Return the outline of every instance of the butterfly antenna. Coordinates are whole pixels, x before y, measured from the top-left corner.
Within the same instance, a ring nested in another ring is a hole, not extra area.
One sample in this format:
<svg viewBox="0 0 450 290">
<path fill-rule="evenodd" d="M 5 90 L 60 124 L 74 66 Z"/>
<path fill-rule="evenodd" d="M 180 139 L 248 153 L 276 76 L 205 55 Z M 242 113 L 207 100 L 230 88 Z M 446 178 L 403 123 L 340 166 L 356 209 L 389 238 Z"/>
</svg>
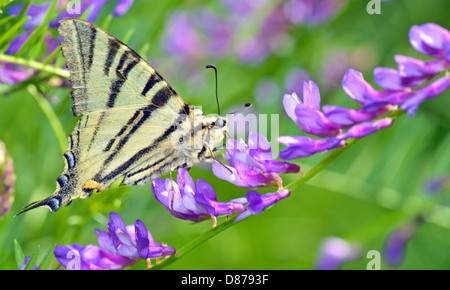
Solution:
<svg viewBox="0 0 450 290">
<path fill-rule="evenodd" d="M 216 99 L 218 111 L 218 115 L 220 115 L 220 110 L 218 96 L 218 84 L 217 69 L 214 65 L 210 64 L 212 65 L 206 65 L 206 68 L 210 68 L 214 69 L 215 73 L 215 78 L 216 90 L 215 88 Z"/>
</svg>

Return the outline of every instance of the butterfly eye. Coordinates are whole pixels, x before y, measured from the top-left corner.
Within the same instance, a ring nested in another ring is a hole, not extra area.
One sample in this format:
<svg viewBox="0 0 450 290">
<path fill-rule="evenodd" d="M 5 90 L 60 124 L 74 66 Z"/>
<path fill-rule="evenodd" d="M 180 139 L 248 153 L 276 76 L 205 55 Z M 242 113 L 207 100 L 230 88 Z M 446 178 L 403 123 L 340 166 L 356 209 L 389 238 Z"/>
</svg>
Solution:
<svg viewBox="0 0 450 290">
<path fill-rule="evenodd" d="M 179 140 L 180 143 L 182 143 L 184 139 L 182 138 L 184 137 L 180 137 Z"/>
</svg>

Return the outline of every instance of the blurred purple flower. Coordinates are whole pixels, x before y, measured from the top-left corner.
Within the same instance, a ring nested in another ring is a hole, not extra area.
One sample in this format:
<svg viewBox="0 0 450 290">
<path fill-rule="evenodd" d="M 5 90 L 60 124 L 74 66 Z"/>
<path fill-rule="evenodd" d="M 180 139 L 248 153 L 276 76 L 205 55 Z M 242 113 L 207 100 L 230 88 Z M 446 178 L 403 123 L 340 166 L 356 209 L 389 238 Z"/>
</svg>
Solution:
<svg viewBox="0 0 450 290">
<path fill-rule="evenodd" d="M 110 217 L 111 221 L 107 223 L 108 231 L 96 229 L 95 233 L 97 234 L 99 246 L 113 254 L 132 259 L 140 259 L 157 258 L 175 254 L 175 249 L 172 247 L 160 244 L 154 241 L 152 236 L 142 221 L 136 220 L 135 225 L 126 226 L 122 219 L 118 214 L 111 212 Z"/>
<path fill-rule="evenodd" d="M 406 248 L 408 243 L 415 235 L 417 231 L 417 227 L 420 223 L 420 218 L 418 220 L 412 223 L 406 224 L 390 233 L 386 239 L 384 244 L 383 251 L 384 260 L 389 266 L 394 267 L 398 267 L 404 262 L 406 253 Z"/>
<path fill-rule="evenodd" d="M 235 14 L 242 17 L 248 16 L 249 14 L 253 13 L 259 8 L 263 7 L 267 4 L 268 0 L 221 0 L 222 4 L 229 10 Z"/>
<path fill-rule="evenodd" d="M 316 264 L 315 269 L 320 270 L 336 270 L 340 268 L 344 263 L 358 259 L 361 255 L 361 248 L 342 239 L 337 237 L 329 237 L 322 242 L 319 252 L 319 255 Z"/>
<path fill-rule="evenodd" d="M 25 257 L 24 262 L 23 264 L 19 265 L 19 270 L 24 270 L 28 263 L 31 257 L 30 256 L 26 256 L 28 257 Z M 34 265 L 32 270 L 37 270 L 38 268 L 38 266 L 36 265 Z"/>
<path fill-rule="evenodd" d="M 138 261 L 136 260 L 116 255 L 106 250 L 94 245 L 88 245 L 83 247 L 76 243 L 71 246 L 66 246 L 56 245 L 54 252 L 55 258 L 60 262 L 62 266 L 68 270 L 118 270 L 132 265 Z"/>
<path fill-rule="evenodd" d="M 434 23 L 426 23 L 426 24 L 419 26 L 416 25 L 411 28 L 409 33 L 409 37 L 411 45 L 418 51 L 422 53 L 433 57 L 439 59 L 450 61 L 450 32 L 446 29 Z"/>
<path fill-rule="evenodd" d="M 14 168 L 14 162 L 12 158 L 8 152 L 7 152 L 5 144 L 0 140 L 0 217 L 6 214 L 10 210 L 11 206 L 14 201 L 14 195 L 16 179 L 16 176 Z"/>
<path fill-rule="evenodd" d="M 134 2 L 134 0 L 118 0 L 118 2 L 114 10 L 113 15 L 114 17 L 118 17 L 123 15 L 124 14 L 129 10 L 131 6 Z"/>
<path fill-rule="evenodd" d="M 29 79 L 34 73 L 34 70 L 24 66 L 10 63 L 1 61 L 0 64 L 0 84 L 5 84 L 12 85 L 19 82 Z"/>
<path fill-rule="evenodd" d="M 307 81 L 311 79 L 311 75 L 305 70 L 299 67 L 294 67 L 288 72 L 286 77 L 285 78 L 285 91 L 292 93 L 295 93 L 299 95 L 303 91 L 302 84 Z"/>
<path fill-rule="evenodd" d="M 53 28 L 59 27 L 59 21 L 63 19 L 68 17 L 72 18 L 76 18 L 81 15 L 89 8 L 91 8 L 86 20 L 90 22 L 95 22 L 96 19 L 99 13 L 105 4 L 111 0 L 86 0 L 79 2 L 73 2 L 67 3 L 72 6 L 66 6 L 66 9 L 59 14 L 56 19 L 50 22 L 49 26 Z"/>
<path fill-rule="evenodd" d="M 241 204 L 229 202 L 218 202 L 215 191 L 211 185 L 202 179 L 198 179 L 195 184 L 186 169 L 178 168 L 177 183 L 169 178 L 165 180 L 158 178 L 153 181 L 152 186 L 152 190 L 157 200 L 163 204 L 168 209 L 169 213 L 178 218 L 185 219 L 197 222 L 221 215 L 227 215 L 240 212 L 244 209 Z"/>
<path fill-rule="evenodd" d="M 251 190 L 248 191 L 245 198 L 239 198 L 231 201 L 239 203 L 246 204 L 245 210 L 240 214 L 236 217 L 234 221 L 237 222 L 246 218 L 253 214 L 257 214 L 263 212 L 265 208 L 269 207 L 273 205 L 279 201 L 286 198 L 290 195 L 290 191 L 286 189 L 273 193 L 267 193 L 262 195 L 255 191 Z"/>
<path fill-rule="evenodd" d="M 220 58 L 227 54 L 227 49 L 233 33 L 231 27 L 232 25 L 224 18 L 207 9 L 199 9 L 190 13 L 183 11 L 175 11 L 169 18 L 169 23 L 162 39 L 163 46 L 167 52 L 185 62 L 195 62 L 203 58 L 207 55 L 216 58 Z"/>
<path fill-rule="evenodd" d="M 439 191 L 446 188 L 450 188 L 450 174 L 446 174 L 448 175 L 439 176 L 428 179 L 425 183 L 424 188 L 426 192 L 430 194 L 434 194 Z"/>
<path fill-rule="evenodd" d="M 346 2 L 345 0 L 288 0 L 283 3 L 283 11 L 287 19 L 292 23 L 297 25 L 302 24 L 318 24 L 322 23 L 326 21 L 338 12 L 341 8 Z"/>
<path fill-rule="evenodd" d="M 50 5 L 50 2 L 46 3 L 39 4 L 33 3 L 31 3 L 28 8 L 25 14 L 25 16 L 31 16 L 31 18 L 26 21 L 23 26 L 25 29 L 35 28 L 40 25 L 44 18 Z M 11 6 L 8 10 L 8 15 L 15 15 L 15 16 L 19 15 L 19 14 L 23 8 L 24 4 L 23 3 L 19 3 L 19 4 Z M 59 0 L 58 6 L 61 2 L 66 2 L 64 1 Z"/>
<path fill-rule="evenodd" d="M 227 140 L 227 149 L 225 157 L 230 166 L 215 161 L 212 166 L 213 173 L 219 178 L 226 180 L 240 187 L 257 187 L 272 186 L 277 185 L 280 189 L 282 186 L 282 181 L 278 173 L 296 173 L 301 171 L 298 165 L 280 161 L 273 159 L 271 146 L 266 137 L 258 133 L 250 132 L 248 138 L 248 146 L 242 139 L 239 141 L 231 138 Z"/>
</svg>

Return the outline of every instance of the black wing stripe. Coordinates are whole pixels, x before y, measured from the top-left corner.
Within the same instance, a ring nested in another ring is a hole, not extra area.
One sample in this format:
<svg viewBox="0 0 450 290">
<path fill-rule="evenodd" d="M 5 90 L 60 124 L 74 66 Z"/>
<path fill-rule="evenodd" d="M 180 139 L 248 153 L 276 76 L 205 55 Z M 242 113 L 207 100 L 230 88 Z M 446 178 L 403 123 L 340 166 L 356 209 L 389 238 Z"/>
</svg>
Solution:
<svg viewBox="0 0 450 290">
<path fill-rule="evenodd" d="M 104 69 L 104 71 L 105 75 L 109 76 L 109 72 L 112 64 L 118 51 L 120 47 L 120 44 L 113 40 L 109 39 L 108 44 L 109 44 L 109 48 L 105 62 Z"/>
</svg>

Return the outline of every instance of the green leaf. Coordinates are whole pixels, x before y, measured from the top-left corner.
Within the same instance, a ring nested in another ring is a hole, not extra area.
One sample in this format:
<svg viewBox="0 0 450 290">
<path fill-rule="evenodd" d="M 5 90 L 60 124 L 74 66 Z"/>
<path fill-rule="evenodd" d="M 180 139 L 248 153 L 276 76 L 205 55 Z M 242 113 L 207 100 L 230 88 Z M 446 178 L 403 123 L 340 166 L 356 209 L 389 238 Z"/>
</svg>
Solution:
<svg viewBox="0 0 450 290">
<path fill-rule="evenodd" d="M 34 30 L 21 47 L 19 51 L 18 51 L 16 55 L 21 57 L 24 53 L 26 49 L 30 49 L 30 45 L 34 44 L 35 43 L 37 38 L 40 42 L 44 42 L 44 36 L 45 32 L 49 29 L 48 24 L 52 18 L 54 12 L 56 7 L 57 1 L 58 0 L 53 0 L 50 6 L 45 15 L 43 20 L 39 26 Z"/>
<path fill-rule="evenodd" d="M 33 254 L 30 258 L 30 259 L 24 269 L 25 270 L 32 270 L 37 261 L 37 260 L 39 256 L 39 245 Z"/>
<path fill-rule="evenodd" d="M 51 247 L 41 262 L 38 267 L 38 270 L 48 270 L 52 261 L 53 261 L 54 254 L 54 250 L 56 246 Z"/>
<path fill-rule="evenodd" d="M 9 28 L 7 32 L 3 34 L 0 38 L 0 47 L 2 47 L 2 52 L 6 51 L 9 46 L 9 45 L 12 40 L 19 32 L 18 32 L 23 25 L 27 20 L 32 18 L 28 16 L 23 18 L 19 21 L 14 24 L 11 28 Z"/>
<path fill-rule="evenodd" d="M 17 268 L 24 263 L 25 256 L 23 251 L 22 248 L 17 240 L 14 240 L 14 248 L 15 256 L 17 267 Z"/>
</svg>

